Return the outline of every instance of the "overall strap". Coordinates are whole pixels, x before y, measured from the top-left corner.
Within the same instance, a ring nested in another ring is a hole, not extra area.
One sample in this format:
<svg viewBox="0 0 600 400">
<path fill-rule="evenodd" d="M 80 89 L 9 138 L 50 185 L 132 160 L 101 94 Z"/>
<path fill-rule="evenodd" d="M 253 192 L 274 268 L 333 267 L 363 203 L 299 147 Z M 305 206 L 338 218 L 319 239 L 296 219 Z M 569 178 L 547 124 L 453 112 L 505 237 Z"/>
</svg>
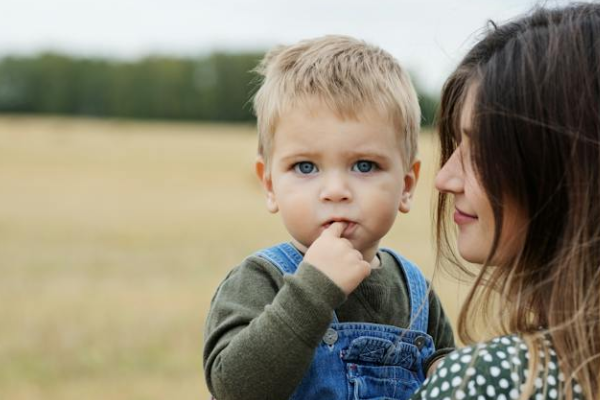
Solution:
<svg viewBox="0 0 600 400">
<path fill-rule="evenodd" d="M 255 255 L 268 261 L 279 269 L 282 274 L 294 274 L 302 260 L 304 256 L 291 244 L 287 242 L 257 251 Z M 339 321 L 334 310 L 333 315 L 333 323 L 338 323 Z"/>
<path fill-rule="evenodd" d="M 280 270 L 282 274 L 294 274 L 303 258 L 303 256 L 294 246 L 289 243 L 280 243 L 280 244 L 257 251 L 255 255 L 264 259 L 265 259 L 274 265 Z"/>
<path fill-rule="evenodd" d="M 426 280 L 419 268 L 413 263 L 391 249 L 385 248 L 380 249 L 392 255 L 400 266 L 408 285 L 411 310 L 410 329 L 423 332 L 427 332 L 428 325 L 429 303 L 427 296 L 428 289 Z"/>
</svg>

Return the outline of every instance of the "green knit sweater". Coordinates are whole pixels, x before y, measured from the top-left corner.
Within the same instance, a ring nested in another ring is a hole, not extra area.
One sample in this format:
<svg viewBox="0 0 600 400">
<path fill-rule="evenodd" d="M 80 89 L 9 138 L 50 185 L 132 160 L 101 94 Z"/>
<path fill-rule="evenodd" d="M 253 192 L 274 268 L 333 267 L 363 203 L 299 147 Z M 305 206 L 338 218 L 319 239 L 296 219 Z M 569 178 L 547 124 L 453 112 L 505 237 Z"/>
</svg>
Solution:
<svg viewBox="0 0 600 400">
<path fill-rule="evenodd" d="M 214 294 L 205 327 L 204 365 L 206 380 L 210 391 L 218 400 L 241 399 L 248 400 L 287 399 L 293 393 L 311 362 L 314 352 L 330 323 L 334 309 L 341 322 L 363 322 L 393 325 L 405 328 L 409 325 L 410 305 L 405 279 L 393 256 L 384 252 L 378 252 L 382 267 L 375 269 L 348 298 L 337 285 L 312 265 L 302 262 L 294 275 L 283 275 L 274 265 L 259 257 L 251 256 L 230 272 Z M 428 331 L 433 338 L 437 350 L 431 360 L 454 349 L 453 331 L 437 296 L 431 292 Z"/>
</svg>

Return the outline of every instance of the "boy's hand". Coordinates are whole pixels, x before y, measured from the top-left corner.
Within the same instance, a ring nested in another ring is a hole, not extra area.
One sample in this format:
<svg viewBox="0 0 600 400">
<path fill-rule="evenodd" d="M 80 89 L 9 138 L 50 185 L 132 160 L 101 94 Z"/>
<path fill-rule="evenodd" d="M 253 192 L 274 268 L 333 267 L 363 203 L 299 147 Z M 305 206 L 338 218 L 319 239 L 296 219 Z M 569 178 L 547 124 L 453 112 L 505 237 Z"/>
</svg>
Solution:
<svg viewBox="0 0 600 400">
<path fill-rule="evenodd" d="M 304 260 L 314 266 L 326 275 L 348 295 L 371 273 L 371 267 L 369 263 L 363 259 L 362 254 L 354 248 L 349 240 L 341 237 L 347 225 L 345 222 L 334 222 L 326 229 L 321 234 L 308 249 L 304 257 Z"/>
</svg>

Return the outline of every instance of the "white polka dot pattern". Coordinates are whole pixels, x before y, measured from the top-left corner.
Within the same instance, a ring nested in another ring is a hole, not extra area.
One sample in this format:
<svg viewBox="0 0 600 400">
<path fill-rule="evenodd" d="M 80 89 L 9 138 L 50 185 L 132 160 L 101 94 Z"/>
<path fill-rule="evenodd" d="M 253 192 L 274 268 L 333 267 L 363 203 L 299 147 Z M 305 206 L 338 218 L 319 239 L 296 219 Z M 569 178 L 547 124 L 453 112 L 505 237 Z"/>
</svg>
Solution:
<svg viewBox="0 0 600 400">
<path fill-rule="evenodd" d="M 441 362 L 433 376 L 425 381 L 424 385 L 413 395 L 412 400 L 444 400 L 448 399 L 467 400 L 506 400 L 519 399 L 522 390 L 529 374 L 528 365 L 529 356 L 527 347 L 518 336 L 511 335 L 494 339 L 489 342 L 464 348 L 449 355 Z M 562 398 L 559 393 L 564 390 L 565 375 L 560 371 L 555 352 L 552 348 L 548 348 L 547 354 L 541 353 L 542 360 L 548 359 L 546 371 L 538 371 L 538 376 L 534 379 L 533 394 L 530 399 L 545 400 Z M 575 400 L 583 400 L 581 386 L 574 382 L 572 391 Z"/>
</svg>

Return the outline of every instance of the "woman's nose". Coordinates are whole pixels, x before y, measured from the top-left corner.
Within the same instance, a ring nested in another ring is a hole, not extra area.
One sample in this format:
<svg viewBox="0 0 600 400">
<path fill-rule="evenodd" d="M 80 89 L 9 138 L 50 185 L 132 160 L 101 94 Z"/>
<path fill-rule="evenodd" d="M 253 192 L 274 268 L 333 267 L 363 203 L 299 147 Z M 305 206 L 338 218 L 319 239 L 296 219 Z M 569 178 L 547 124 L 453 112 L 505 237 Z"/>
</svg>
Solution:
<svg viewBox="0 0 600 400">
<path fill-rule="evenodd" d="M 320 196 L 321 201 L 332 202 L 346 202 L 352 200 L 352 194 L 349 183 L 342 173 L 331 173 L 324 177 L 323 185 L 321 189 Z"/>
<path fill-rule="evenodd" d="M 435 186 L 438 191 L 445 193 L 461 193 L 464 189 L 463 168 L 459 149 L 457 148 L 442 167 L 435 177 Z"/>
</svg>

